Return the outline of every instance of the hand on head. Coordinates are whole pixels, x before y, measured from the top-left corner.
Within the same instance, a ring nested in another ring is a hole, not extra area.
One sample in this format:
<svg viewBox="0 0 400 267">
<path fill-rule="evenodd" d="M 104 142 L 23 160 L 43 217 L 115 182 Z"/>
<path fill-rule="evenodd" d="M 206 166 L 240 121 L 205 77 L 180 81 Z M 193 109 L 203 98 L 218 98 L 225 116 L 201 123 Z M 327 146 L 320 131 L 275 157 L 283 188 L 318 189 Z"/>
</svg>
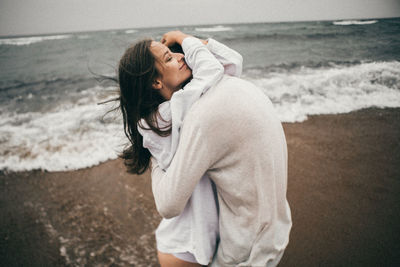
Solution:
<svg viewBox="0 0 400 267">
<path fill-rule="evenodd" d="M 171 31 L 166 33 L 165 33 L 161 39 L 160 42 L 168 47 L 169 47 L 177 43 L 177 44 L 182 45 L 182 42 L 185 38 L 191 36 L 180 31 Z"/>
</svg>

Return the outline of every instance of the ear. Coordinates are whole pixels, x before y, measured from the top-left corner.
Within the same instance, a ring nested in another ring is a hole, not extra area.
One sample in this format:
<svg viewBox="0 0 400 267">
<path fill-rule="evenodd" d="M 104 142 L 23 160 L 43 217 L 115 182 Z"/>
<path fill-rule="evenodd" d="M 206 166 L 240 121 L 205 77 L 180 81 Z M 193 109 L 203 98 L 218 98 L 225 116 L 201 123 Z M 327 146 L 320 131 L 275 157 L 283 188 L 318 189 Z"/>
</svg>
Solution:
<svg viewBox="0 0 400 267">
<path fill-rule="evenodd" d="M 157 78 L 153 81 L 152 86 L 153 88 L 158 90 L 161 89 L 162 89 L 162 83 L 160 79 Z"/>
</svg>

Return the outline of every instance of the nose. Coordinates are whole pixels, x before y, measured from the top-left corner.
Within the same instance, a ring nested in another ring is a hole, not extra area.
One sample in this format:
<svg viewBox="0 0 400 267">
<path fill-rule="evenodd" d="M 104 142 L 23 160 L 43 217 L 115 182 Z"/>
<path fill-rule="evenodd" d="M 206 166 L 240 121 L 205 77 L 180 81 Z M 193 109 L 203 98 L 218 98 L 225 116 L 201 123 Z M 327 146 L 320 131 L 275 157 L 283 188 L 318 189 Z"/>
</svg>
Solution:
<svg viewBox="0 0 400 267">
<path fill-rule="evenodd" d="M 180 53 L 174 53 L 174 55 L 178 61 L 180 61 L 184 58 L 184 54 Z"/>
</svg>

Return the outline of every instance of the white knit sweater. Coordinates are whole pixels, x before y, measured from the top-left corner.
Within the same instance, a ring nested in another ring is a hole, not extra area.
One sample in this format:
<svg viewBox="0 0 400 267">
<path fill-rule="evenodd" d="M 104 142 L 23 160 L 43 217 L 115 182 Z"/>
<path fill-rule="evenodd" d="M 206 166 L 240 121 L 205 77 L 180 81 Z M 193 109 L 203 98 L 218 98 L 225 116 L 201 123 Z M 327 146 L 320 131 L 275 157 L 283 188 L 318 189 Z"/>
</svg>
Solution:
<svg viewBox="0 0 400 267">
<path fill-rule="evenodd" d="M 241 79 L 225 75 L 221 81 L 211 90 L 207 91 L 191 108 L 184 119 L 177 151 L 167 171 L 161 170 L 156 161 L 152 161 L 152 187 L 157 209 L 164 218 L 174 217 L 182 212 L 196 185 L 205 172 L 213 180 L 217 188 L 220 209 L 219 222 L 221 239 L 212 266 L 273 266 L 277 265 L 288 243 L 292 223 L 289 206 L 286 198 L 287 178 L 287 147 L 282 126 L 276 115 L 270 100 L 254 85 Z"/>
</svg>

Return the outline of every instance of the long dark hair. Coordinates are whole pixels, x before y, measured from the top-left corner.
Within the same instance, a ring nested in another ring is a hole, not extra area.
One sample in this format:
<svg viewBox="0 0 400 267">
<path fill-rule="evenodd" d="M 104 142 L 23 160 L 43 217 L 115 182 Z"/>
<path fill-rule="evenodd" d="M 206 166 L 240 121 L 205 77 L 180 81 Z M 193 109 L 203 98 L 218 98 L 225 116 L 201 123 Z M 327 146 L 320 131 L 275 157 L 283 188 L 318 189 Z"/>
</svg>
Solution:
<svg viewBox="0 0 400 267">
<path fill-rule="evenodd" d="M 138 126 L 144 129 L 151 130 L 161 136 L 168 136 L 171 132 L 171 127 L 160 128 L 157 122 L 157 116 L 160 116 L 158 112 L 158 106 L 165 100 L 157 90 L 153 89 L 152 84 L 155 78 L 161 75 L 156 68 L 155 64 L 157 60 L 150 50 L 152 39 L 145 39 L 138 42 L 126 50 L 120 60 L 118 70 L 118 79 L 120 95 L 119 99 L 123 120 L 125 134 L 131 143 L 124 149 L 120 157 L 124 159 L 124 163 L 128 172 L 136 174 L 141 174 L 145 172 L 149 166 L 151 154 L 148 149 L 143 147 L 143 138 L 138 131 Z M 145 128 L 140 122 L 141 118 L 145 120 L 149 128 Z"/>
</svg>

